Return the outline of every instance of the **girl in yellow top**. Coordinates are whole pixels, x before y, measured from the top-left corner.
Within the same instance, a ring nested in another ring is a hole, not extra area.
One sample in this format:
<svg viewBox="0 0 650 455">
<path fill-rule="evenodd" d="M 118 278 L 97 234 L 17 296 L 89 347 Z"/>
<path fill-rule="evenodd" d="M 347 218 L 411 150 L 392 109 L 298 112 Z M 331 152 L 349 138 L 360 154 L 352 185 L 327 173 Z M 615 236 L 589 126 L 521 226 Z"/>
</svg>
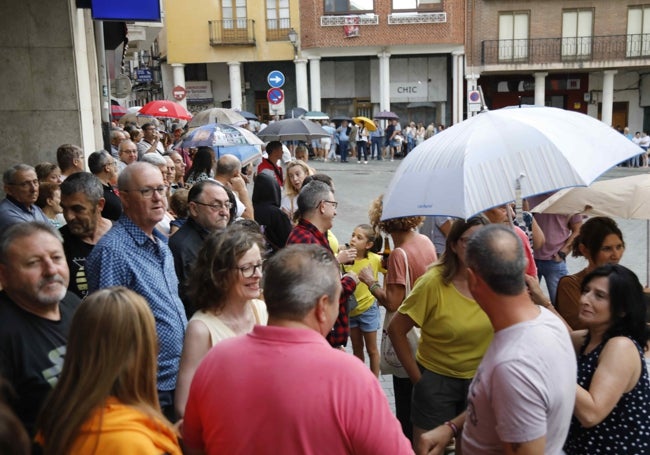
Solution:
<svg viewBox="0 0 650 455">
<path fill-rule="evenodd" d="M 119 453 L 129 455 L 159 455 L 163 453 L 181 455 L 176 432 L 160 411 L 156 386 L 157 356 L 157 339 L 154 319 L 146 301 L 139 295 L 123 287 L 114 287 L 100 290 L 86 297 L 77 309 L 72 321 L 64 364 L 58 383 L 43 406 L 37 425 L 38 430 L 37 441 L 43 448 L 43 453 L 50 455 Z"/>
<path fill-rule="evenodd" d="M 487 316 L 472 297 L 467 284 L 467 268 L 464 260 L 466 244 L 473 233 L 488 222 L 482 217 L 473 217 L 466 221 L 461 219 L 454 221 L 447 238 L 445 251 L 439 261 L 417 280 L 411 292 L 399 308 L 389 327 L 388 332 L 398 357 L 414 385 L 412 396 L 411 419 L 413 423 L 413 439 L 417 445 L 421 434 L 448 421 L 466 409 L 468 387 L 493 336 L 493 329 Z M 421 334 L 415 359 L 407 340 L 407 333 L 414 326 L 421 326 Z"/>
<path fill-rule="evenodd" d="M 364 361 L 364 343 L 370 362 L 370 369 L 377 377 L 379 373 L 380 356 L 377 346 L 377 332 L 381 327 L 381 319 L 377 301 L 366 284 L 359 282 L 354 293 L 358 305 L 350 312 L 349 317 L 350 334 L 354 355 Z M 383 273 L 387 271 L 381 266 L 381 257 L 372 251 L 377 239 L 371 225 L 361 224 L 354 229 L 349 245 L 356 250 L 356 258 L 353 265 L 344 266 L 345 272 L 352 271 L 358 274 L 363 269 L 369 266 L 374 277 L 374 282 L 371 286 L 380 286 L 377 282 L 379 272 Z"/>
</svg>

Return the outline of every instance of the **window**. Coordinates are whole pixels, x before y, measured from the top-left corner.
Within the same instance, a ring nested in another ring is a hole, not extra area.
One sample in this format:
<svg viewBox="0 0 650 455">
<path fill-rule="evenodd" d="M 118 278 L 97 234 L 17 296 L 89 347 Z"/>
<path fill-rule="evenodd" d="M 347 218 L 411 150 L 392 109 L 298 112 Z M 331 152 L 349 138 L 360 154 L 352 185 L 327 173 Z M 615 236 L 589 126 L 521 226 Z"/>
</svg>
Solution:
<svg viewBox="0 0 650 455">
<path fill-rule="evenodd" d="M 324 8 L 325 14 L 351 14 L 372 13 L 374 10 L 374 0 L 324 0 Z"/>
<path fill-rule="evenodd" d="M 223 29 L 247 29 L 247 23 L 246 0 L 222 0 L 222 9 Z"/>
<path fill-rule="evenodd" d="M 529 12 L 506 12 L 499 15 L 499 30 L 498 28 L 499 44 L 498 48 L 499 56 L 499 61 L 519 61 L 527 59 L 528 55 Z"/>
<path fill-rule="evenodd" d="M 272 41 L 283 40 L 287 40 L 289 31 L 291 27 L 290 22 L 289 0 L 266 0 L 266 26 L 267 40 Z"/>
<path fill-rule="evenodd" d="M 646 56 L 650 55 L 650 5 L 630 7 L 628 11 L 627 39 L 626 54 L 627 57 L 633 57 Z"/>
<path fill-rule="evenodd" d="M 442 0 L 392 0 L 392 10 L 395 12 L 421 12 L 436 11 L 441 10 Z"/>
<path fill-rule="evenodd" d="M 562 24 L 562 58 L 575 58 L 577 59 L 587 57 L 591 55 L 593 22 L 593 9 L 585 10 L 567 10 L 563 11 Z"/>
</svg>

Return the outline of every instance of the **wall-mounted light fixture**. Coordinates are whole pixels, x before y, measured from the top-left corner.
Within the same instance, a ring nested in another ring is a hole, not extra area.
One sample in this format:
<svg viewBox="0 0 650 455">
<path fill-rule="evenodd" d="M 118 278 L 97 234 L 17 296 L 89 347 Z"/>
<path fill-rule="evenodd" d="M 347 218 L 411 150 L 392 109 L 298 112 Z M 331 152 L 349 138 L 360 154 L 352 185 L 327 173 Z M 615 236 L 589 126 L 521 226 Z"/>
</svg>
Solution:
<svg viewBox="0 0 650 455">
<path fill-rule="evenodd" d="M 294 49 L 294 59 L 298 54 L 298 47 L 299 49 L 298 40 L 298 35 L 296 31 L 295 31 L 292 27 L 288 33 L 288 38 Z"/>
</svg>

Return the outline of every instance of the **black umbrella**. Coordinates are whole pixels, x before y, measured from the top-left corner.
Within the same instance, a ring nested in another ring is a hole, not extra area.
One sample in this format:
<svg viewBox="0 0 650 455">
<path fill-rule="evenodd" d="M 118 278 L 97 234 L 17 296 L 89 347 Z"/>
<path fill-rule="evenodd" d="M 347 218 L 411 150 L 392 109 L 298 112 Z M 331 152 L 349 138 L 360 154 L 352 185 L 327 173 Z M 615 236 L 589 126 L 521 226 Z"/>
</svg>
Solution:
<svg viewBox="0 0 650 455">
<path fill-rule="evenodd" d="M 250 112 L 246 111 L 238 111 L 245 119 L 250 120 L 259 121 L 259 120 L 258 116 Z"/>
<path fill-rule="evenodd" d="M 399 119 L 399 116 L 393 112 L 389 111 L 383 111 L 373 116 L 376 120 L 377 119 L 396 120 Z"/>
<path fill-rule="evenodd" d="M 285 115 L 285 118 L 294 118 L 296 119 L 301 117 L 308 112 L 306 111 L 308 110 L 298 107 L 294 107 L 296 108 L 291 109 L 287 115 Z"/>
<path fill-rule="evenodd" d="M 348 116 L 343 115 L 339 115 L 337 116 L 331 117 L 331 120 L 335 122 L 349 121 L 350 123 L 352 120 L 352 118 Z"/>
<path fill-rule="evenodd" d="M 266 142 L 275 140 L 280 141 L 298 140 L 307 142 L 319 138 L 330 137 L 330 135 L 318 125 L 308 120 L 300 119 L 285 119 L 274 122 L 258 133 L 258 137 Z"/>
</svg>

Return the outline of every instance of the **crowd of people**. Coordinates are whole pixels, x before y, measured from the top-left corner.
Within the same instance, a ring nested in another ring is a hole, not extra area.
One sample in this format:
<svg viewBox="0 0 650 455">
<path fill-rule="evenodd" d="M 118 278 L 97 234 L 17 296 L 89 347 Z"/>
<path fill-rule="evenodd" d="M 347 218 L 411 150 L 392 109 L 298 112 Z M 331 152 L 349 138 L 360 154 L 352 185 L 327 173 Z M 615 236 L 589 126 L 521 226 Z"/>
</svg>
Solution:
<svg viewBox="0 0 650 455">
<path fill-rule="evenodd" d="M 2 453 L 29 453 L 33 448 L 47 454 L 88 453 L 289 453 L 440 454 L 453 445 L 464 453 L 616 453 L 645 454 L 650 446 L 650 382 L 643 358 L 648 343 L 647 308 L 643 289 L 634 273 L 618 264 L 625 249 L 622 232 L 611 218 L 515 213 L 509 203 L 466 220 L 416 216 L 382 220 L 382 195 L 370 203 L 367 219 L 360 219 L 348 242 L 341 244 L 332 231 L 338 207 L 334 180 L 298 158 L 282 163 L 283 144 L 272 140 L 256 170 L 231 155 L 216 156 L 210 148 L 180 149 L 180 134 L 160 136 L 154 124 L 111 131 L 111 150 L 86 154 L 74 144 L 58 147 L 55 163 L 15 164 L 2 174 L 6 197 L 0 203 L 0 427 L 17 429 L 9 438 L 0 430 Z M 392 159 L 395 123 L 382 132 L 388 143 L 385 156 L 364 124 L 357 127 L 355 155 L 347 155 L 351 134 L 345 121 L 338 130 L 341 159 Z M 396 404 L 394 416 L 378 380 L 380 374 L 391 375 Z M 587 268 L 569 276 L 564 261 L 570 253 L 587 259 Z M 402 132 L 413 147 L 428 129 L 413 123 Z M 344 352 L 351 342 L 353 355 Z"/>
</svg>

